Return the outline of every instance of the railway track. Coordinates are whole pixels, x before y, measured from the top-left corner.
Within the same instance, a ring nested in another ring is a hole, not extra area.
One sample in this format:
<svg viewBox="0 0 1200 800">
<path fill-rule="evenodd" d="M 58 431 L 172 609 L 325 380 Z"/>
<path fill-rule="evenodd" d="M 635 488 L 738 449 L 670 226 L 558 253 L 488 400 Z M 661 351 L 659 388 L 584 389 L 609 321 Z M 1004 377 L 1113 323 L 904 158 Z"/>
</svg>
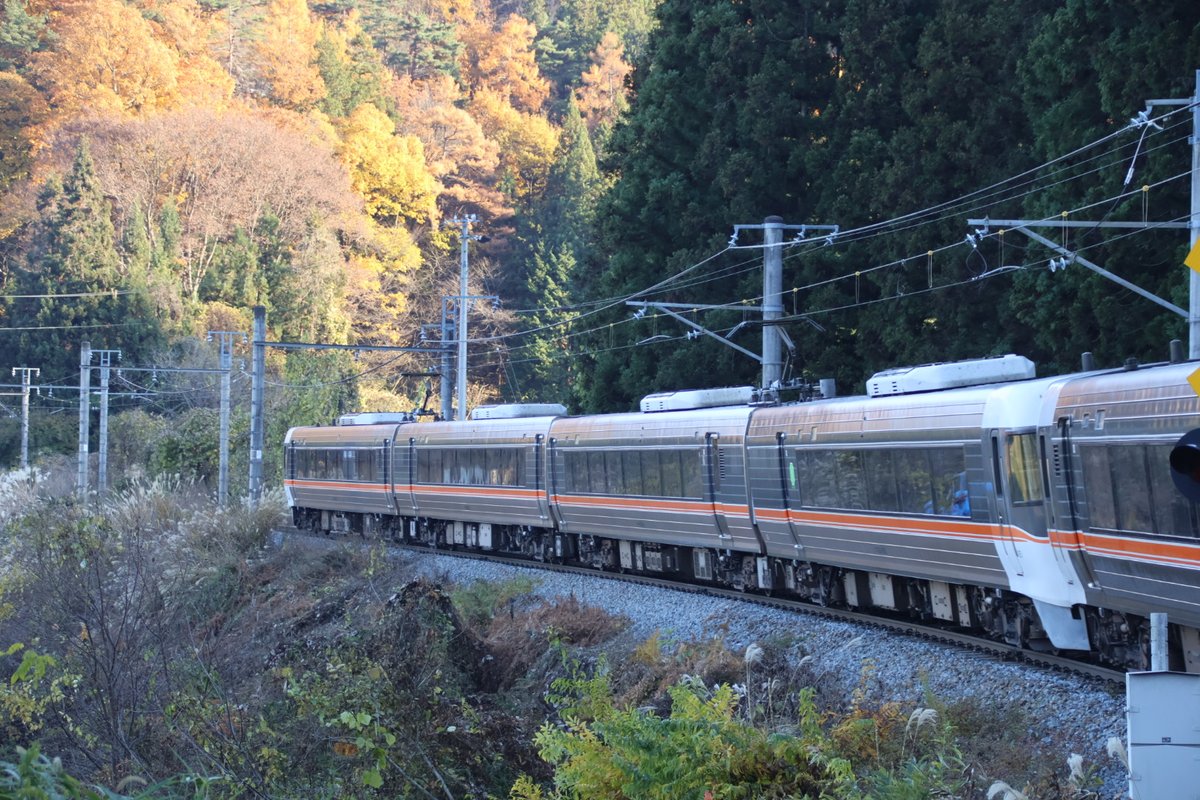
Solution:
<svg viewBox="0 0 1200 800">
<path fill-rule="evenodd" d="M 1124 684 L 1125 672 L 1056 654 L 1027 650 L 971 634 L 923 624 L 918 621 L 876 615 L 844 609 L 825 607 L 788 599 L 701 585 L 681 583 L 634 573 L 601 571 L 584 567 L 505 556 L 500 554 L 441 548 L 387 541 L 385 545 L 392 551 L 445 556 L 504 564 L 515 567 L 558 572 L 702 595 L 775 608 L 791 613 L 821 617 L 891 632 L 979 653 L 999 661 L 1023 663 L 1060 672 L 1069 673 L 1113 684 Z M 354 536 L 333 538 L 288 527 L 277 527 L 275 532 L 283 536 L 348 544 L 373 545 L 378 541 Z"/>
</svg>

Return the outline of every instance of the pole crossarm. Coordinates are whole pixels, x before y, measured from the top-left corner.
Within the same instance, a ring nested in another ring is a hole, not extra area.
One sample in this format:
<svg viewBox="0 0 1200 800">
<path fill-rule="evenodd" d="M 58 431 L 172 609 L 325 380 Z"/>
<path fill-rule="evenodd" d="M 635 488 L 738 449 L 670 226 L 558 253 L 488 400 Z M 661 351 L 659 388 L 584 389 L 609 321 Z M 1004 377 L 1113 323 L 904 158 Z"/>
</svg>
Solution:
<svg viewBox="0 0 1200 800">
<path fill-rule="evenodd" d="M 626 305 L 657 308 L 666 314 L 678 320 L 694 330 L 713 338 L 722 343 L 748 356 L 761 364 L 763 360 L 762 357 L 744 348 L 690 320 L 665 306 L 674 304 L 647 303 L 628 301 Z"/>
<path fill-rule="evenodd" d="M 789 243 L 793 244 L 806 241 L 807 231 L 824 232 L 828 233 L 825 238 L 831 241 L 840 231 L 840 226 L 835 224 L 786 224 L 782 223 L 737 224 L 732 227 L 734 231 L 729 242 L 729 246 L 735 246 L 740 232 L 744 230 L 766 230 L 770 227 L 779 230 L 795 230 L 800 232 Z"/>
<path fill-rule="evenodd" d="M 665 303 L 634 301 L 626 301 L 626 305 L 632 307 L 651 307 L 664 309 L 705 310 L 755 311 L 761 313 L 764 307 L 738 304 L 720 304 L 716 305 L 677 303 Z"/>
<path fill-rule="evenodd" d="M 1023 234 L 1037 242 L 1100 275 L 1184 318 L 1189 318 L 1189 312 L 1122 278 L 1102 268 L 1074 252 L 1028 229 L 1018 225 L 1012 229 Z"/>
</svg>

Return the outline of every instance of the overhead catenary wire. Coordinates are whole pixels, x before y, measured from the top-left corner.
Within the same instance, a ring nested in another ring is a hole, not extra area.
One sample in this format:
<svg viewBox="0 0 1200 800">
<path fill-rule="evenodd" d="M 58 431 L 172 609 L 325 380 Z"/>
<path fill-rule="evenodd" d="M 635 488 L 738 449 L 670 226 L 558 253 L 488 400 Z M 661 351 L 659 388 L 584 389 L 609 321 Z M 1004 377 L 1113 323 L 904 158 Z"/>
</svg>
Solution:
<svg viewBox="0 0 1200 800">
<path fill-rule="evenodd" d="M 1016 180 L 1035 175 L 1046 168 L 1060 163 L 1109 141 L 1139 126 L 1131 124 L 1076 149 L 1016 175 L 954 199 L 883 221 L 840 232 L 833 242 L 839 245 L 896 232 L 888 228 L 907 220 L 917 220 L 936 212 L 950 212 L 935 220 L 926 220 L 902 229 L 907 230 L 954 216 L 962 216 L 959 208 L 967 201 L 981 195 L 993 200 L 993 204 L 1001 202 L 1013 202 L 1069 181 L 1077 180 L 1112 166 L 1112 162 L 1052 184 L 995 200 L 996 191 Z M 748 245 L 743 248 L 739 246 L 729 247 L 702 260 L 652 286 L 627 295 L 607 299 L 601 306 L 577 316 L 529 329 L 467 340 L 472 343 L 495 342 L 530 335 L 569 324 L 580 318 L 593 315 L 641 296 L 668 286 L 675 290 L 739 274 L 735 268 L 723 267 L 721 276 L 702 279 L 684 284 L 677 284 L 678 279 L 729 251 L 739 249 L 760 249 L 765 245 Z M 1085 162 L 1098 160 L 1128 147 L 1127 144 L 1090 158 Z M 1148 122 L 1154 123 L 1166 119 L 1185 110 L 1176 109 Z M 558 307 L 552 310 L 563 312 L 580 306 Z M 785 258 L 796 258 L 805 253 L 791 252 Z M 757 268 L 747 261 L 745 272 Z M 823 241 L 815 238 L 803 243 L 809 244 Z M 1165 148 L 1178 139 L 1158 145 Z M 1023 185 L 1027 186 L 1035 182 L 1032 178 Z M 537 313 L 537 309 L 530 309 L 525 313 Z M 1182 120 L 1175 125 L 1185 124 L 1187 120 Z M 1066 171 L 1065 167 L 1052 175 Z"/>
</svg>

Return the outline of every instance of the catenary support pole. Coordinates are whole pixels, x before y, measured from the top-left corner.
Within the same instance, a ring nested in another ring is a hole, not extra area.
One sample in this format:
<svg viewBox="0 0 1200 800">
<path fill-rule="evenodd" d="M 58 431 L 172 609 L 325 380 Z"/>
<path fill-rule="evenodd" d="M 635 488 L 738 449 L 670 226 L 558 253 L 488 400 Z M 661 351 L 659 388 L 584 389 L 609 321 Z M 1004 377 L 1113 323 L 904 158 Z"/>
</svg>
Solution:
<svg viewBox="0 0 1200 800">
<path fill-rule="evenodd" d="M 1200 68 L 1195 73 L 1195 87 L 1192 99 L 1192 115 L 1193 127 L 1191 141 L 1192 147 L 1191 196 L 1189 230 L 1189 245 L 1193 248 L 1200 237 Z M 1195 270 L 1189 270 L 1189 359 L 1200 359 L 1200 274 Z"/>
<path fill-rule="evenodd" d="M 208 331 L 208 337 L 210 341 L 215 339 L 219 346 L 221 379 L 219 449 L 218 504 L 222 507 L 227 506 L 229 491 L 229 444 L 231 401 L 232 353 L 235 338 L 241 338 L 244 343 L 246 339 L 244 332 L 227 331 Z"/>
<path fill-rule="evenodd" d="M 263 424 L 265 370 L 266 310 L 263 305 L 253 307 L 252 371 L 249 471 L 249 501 L 252 508 L 257 508 L 261 495 L 263 479 L 263 457 L 264 435 Z"/>
<path fill-rule="evenodd" d="M 777 327 L 771 323 L 783 315 L 782 287 L 782 253 L 783 219 L 777 215 L 764 218 L 763 286 L 762 374 L 762 387 L 767 390 L 782 382 L 783 362 L 781 341 Z"/>
<path fill-rule="evenodd" d="M 440 393 L 443 419 L 448 421 L 453 419 L 453 404 L 451 386 L 451 364 L 449 306 L 447 299 L 443 297 L 441 316 L 441 344 Z"/>
<path fill-rule="evenodd" d="M 457 380 L 458 419 L 467 420 L 467 319 L 468 299 L 470 226 L 475 219 L 474 215 L 466 215 L 454 221 L 461 225 L 460 236 L 460 293 L 457 304 Z"/>
<path fill-rule="evenodd" d="M 88 489 L 88 450 L 90 405 L 90 373 L 91 351 L 90 341 L 83 341 L 81 345 L 80 362 L 80 391 L 77 489 L 79 500 L 86 500 Z"/>
<path fill-rule="evenodd" d="M 107 460 L 108 438 L 108 411 L 110 372 L 109 351 L 101 351 L 100 386 L 100 406 L 98 456 L 97 491 L 99 497 L 103 497 L 107 491 Z"/>
<path fill-rule="evenodd" d="M 36 368 L 21 367 L 11 370 L 14 377 L 19 370 L 22 375 L 22 417 L 21 440 L 21 469 L 29 469 L 29 420 L 30 404 L 29 397 L 31 374 L 40 375 L 40 369 Z"/>
</svg>

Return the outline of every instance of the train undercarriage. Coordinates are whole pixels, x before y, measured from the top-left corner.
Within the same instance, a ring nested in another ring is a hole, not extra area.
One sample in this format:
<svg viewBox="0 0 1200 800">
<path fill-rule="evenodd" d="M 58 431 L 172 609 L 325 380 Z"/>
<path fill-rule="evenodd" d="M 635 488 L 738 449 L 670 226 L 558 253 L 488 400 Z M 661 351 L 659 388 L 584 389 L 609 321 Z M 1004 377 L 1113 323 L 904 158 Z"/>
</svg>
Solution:
<svg viewBox="0 0 1200 800">
<path fill-rule="evenodd" d="M 572 534 L 539 527 L 479 523 L 293 508 L 293 521 L 297 529 L 329 535 L 355 535 L 423 545 L 431 548 L 489 552 L 541 562 L 564 563 L 606 571 L 646 575 L 804 601 L 817 605 L 910 619 L 951 629 L 976 631 L 1019 648 L 1045 652 L 1054 650 L 1031 599 L 1002 588 L 964 585 L 721 550 L 668 545 L 583 534 Z M 1121 670 L 1146 670 L 1150 664 L 1150 623 L 1146 617 L 1093 607 L 1076 607 L 1075 612 L 1084 615 L 1095 661 Z M 1200 630 L 1171 623 L 1169 630 L 1169 669 L 1200 673 Z"/>
</svg>

